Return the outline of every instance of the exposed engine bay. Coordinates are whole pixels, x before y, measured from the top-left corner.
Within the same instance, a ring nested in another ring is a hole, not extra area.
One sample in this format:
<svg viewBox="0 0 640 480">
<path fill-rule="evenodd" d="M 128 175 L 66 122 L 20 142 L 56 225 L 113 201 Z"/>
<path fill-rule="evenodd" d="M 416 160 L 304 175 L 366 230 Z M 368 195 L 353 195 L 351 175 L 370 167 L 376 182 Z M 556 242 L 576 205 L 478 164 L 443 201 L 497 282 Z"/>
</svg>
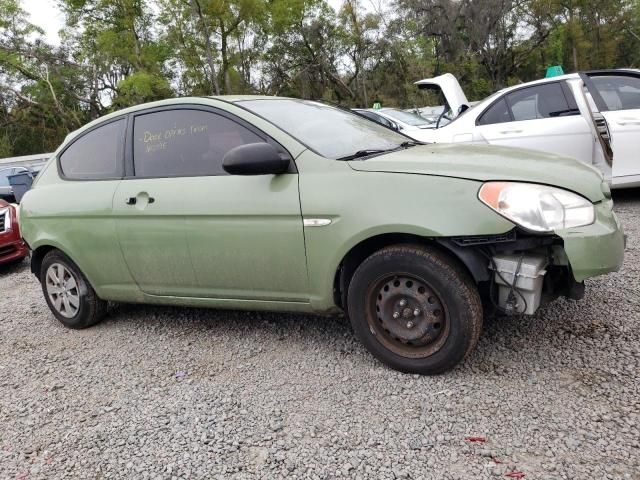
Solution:
<svg viewBox="0 0 640 480">
<path fill-rule="evenodd" d="M 470 271 L 477 283 L 484 302 L 498 311 L 508 315 L 517 314 L 533 315 L 539 307 L 561 296 L 577 300 L 584 296 L 584 283 L 575 281 L 560 236 L 546 234 L 542 235 L 530 234 L 517 228 L 505 234 L 485 236 L 459 237 L 436 240 L 439 244 L 445 247 L 457 256 Z"/>
</svg>

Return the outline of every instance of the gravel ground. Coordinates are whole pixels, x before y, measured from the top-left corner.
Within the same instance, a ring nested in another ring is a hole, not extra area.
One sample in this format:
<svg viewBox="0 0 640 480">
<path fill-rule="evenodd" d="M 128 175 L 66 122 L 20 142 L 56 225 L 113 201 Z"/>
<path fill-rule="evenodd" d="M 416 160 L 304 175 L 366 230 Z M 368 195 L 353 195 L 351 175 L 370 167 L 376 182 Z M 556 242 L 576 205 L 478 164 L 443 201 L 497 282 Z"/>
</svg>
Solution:
<svg viewBox="0 0 640 480">
<path fill-rule="evenodd" d="M 617 211 L 630 238 L 623 271 L 588 282 L 587 298 L 579 302 L 559 300 L 532 317 L 489 319 L 475 354 L 454 371 L 434 378 L 399 374 L 377 363 L 354 339 L 347 321 L 309 316 L 116 305 L 105 322 L 87 331 L 67 331 L 49 313 L 38 285 L 25 263 L 0 272 L 0 478 L 341 478 L 509 478 L 509 472 L 523 472 L 527 479 L 569 479 L 640 478 L 640 190 L 616 196 Z"/>
</svg>

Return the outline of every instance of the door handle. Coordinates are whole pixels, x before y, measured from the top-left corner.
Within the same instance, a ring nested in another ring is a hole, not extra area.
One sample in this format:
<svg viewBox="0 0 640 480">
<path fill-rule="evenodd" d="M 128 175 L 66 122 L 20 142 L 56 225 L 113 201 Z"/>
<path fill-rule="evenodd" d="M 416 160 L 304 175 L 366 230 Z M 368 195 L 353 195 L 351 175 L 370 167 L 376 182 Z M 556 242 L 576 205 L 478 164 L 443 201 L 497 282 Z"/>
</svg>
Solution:
<svg viewBox="0 0 640 480">
<path fill-rule="evenodd" d="M 137 203 L 137 197 L 128 197 L 125 201 L 126 204 L 129 205 L 136 205 Z M 153 197 L 147 197 L 147 200 L 148 204 L 151 204 L 155 202 L 155 198 Z M 144 196 L 146 197 L 146 193 Z"/>
<path fill-rule="evenodd" d="M 518 134 L 524 132 L 521 130 L 507 130 L 503 131 L 500 131 L 501 134 Z"/>
<path fill-rule="evenodd" d="M 617 123 L 622 126 L 631 125 L 640 125 L 640 119 L 630 118 L 625 118 L 618 120 Z"/>
</svg>

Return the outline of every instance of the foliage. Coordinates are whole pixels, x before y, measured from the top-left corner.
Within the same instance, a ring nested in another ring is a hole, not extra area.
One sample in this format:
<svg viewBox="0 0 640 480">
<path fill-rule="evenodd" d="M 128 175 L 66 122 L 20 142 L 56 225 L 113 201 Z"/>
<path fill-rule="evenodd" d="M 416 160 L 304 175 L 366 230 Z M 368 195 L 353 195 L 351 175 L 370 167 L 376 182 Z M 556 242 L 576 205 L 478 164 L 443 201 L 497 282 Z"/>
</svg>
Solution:
<svg viewBox="0 0 640 480">
<path fill-rule="evenodd" d="M 640 66 L 640 0 L 397 0 L 389 1 L 343 0 L 336 11 L 324 0 L 57 0 L 66 20 L 59 45 L 48 45 L 41 28 L 31 23 L 19 0 L 0 0 L 0 157 L 54 150 L 66 134 L 92 119 L 119 108 L 172 96 L 258 93 L 320 99 L 350 106 L 370 106 L 375 102 L 406 108 L 439 102 L 414 88 L 413 81 L 447 72 L 455 74 L 470 100 L 477 100 L 506 85 L 540 78 L 548 66 L 560 64 L 568 71 L 603 68 Z"/>
<path fill-rule="evenodd" d="M 129 106 L 150 101 L 173 97 L 173 92 L 166 78 L 143 71 L 139 71 L 134 73 L 119 81 L 117 85 L 117 95 L 113 100 L 113 106 L 116 108 Z"/>
</svg>

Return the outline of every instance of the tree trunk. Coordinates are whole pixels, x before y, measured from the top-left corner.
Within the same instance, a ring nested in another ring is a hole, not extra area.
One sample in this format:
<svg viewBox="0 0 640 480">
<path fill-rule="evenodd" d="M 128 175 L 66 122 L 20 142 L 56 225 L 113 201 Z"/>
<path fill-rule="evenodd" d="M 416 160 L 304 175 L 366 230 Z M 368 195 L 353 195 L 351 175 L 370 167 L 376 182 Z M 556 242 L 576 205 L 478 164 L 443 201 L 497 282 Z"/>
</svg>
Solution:
<svg viewBox="0 0 640 480">
<path fill-rule="evenodd" d="M 362 73 L 363 73 L 361 81 L 362 83 L 362 87 L 364 103 L 364 108 L 368 108 L 369 104 L 367 88 L 366 83 L 366 72 L 363 68 Z"/>
<path fill-rule="evenodd" d="M 569 9 L 569 24 L 571 27 L 572 52 L 573 62 L 575 71 L 578 71 L 578 63 L 577 48 L 576 44 L 577 42 L 574 21 L 574 15 L 573 6 L 570 2 Z"/>
<path fill-rule="evenodd" d="M 99 94 L 98 89 L 99 87 L 98 82 L 98 78 L 97 67 L 94 65 L 92 68 L 92 81 L 90 99 L 90 119 L 95 119 L 99 117 L 100 113 L 98 109 L 97 104 L 99 100 Z"/>
<path fill-rule="evenodd" d="M 211 44 L 210 35 L 205 21 L 203 17 L 201 8 L 198 0 L 191 0 L 192 8 L 196 15 L 198 16 L 205 42 L 205 46 L 207 61 L 210 71 L 211 76 L 210 80 L 212 91 L 215 95 L 220 95 L 220 91 L 213 56 L 213 52 Z"/>
<path fill-rule="evenodd" d="M 222 68 L 222 72 L 224 83 L 224 94 L 232 94 L 231 89 L 229 73 L 229 63 L 227 55 L 228 49 L 228 32 L 221 26 L 221 46 Z"/>
</svg>

